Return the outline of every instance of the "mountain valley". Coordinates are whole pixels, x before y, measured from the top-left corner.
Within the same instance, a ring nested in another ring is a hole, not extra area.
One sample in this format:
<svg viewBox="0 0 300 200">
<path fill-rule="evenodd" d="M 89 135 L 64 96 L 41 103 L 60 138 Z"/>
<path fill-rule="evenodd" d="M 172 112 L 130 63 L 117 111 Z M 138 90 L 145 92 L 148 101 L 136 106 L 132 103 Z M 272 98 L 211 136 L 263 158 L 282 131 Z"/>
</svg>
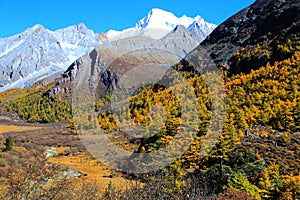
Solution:
<svg viewBox="0 0 300 200">
<path fill-rule="evenodd" d="M 295 200 L 300 198 L 300 32 L 300 4 L 298 0 L 257 0 L 251 5 L 235 14 L 218 26 L 209 23 L 199 16 L 192 18 L 185 16 L 179 18 L 168 12 L 154 8 L 132 28 L 121 31 L 111 30 L 104 34 L 96 34 L 82 24 L 51 32 L 39 24 L 18 35 L 0 40 L 0 147 L 2 151 L 0 157 L 0 177 L 1 199 L 201 199 Z"/>
</svg>

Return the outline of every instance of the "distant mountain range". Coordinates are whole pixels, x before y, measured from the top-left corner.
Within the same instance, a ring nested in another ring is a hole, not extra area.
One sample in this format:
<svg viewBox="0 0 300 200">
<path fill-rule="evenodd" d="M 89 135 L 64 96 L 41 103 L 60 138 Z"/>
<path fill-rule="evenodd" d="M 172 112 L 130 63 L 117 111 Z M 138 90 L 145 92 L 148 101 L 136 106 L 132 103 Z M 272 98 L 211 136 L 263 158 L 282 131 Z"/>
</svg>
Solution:
<svg viewBox="0 0 300 200">
<path fill-rule="evenodd" d="M 153 39 L 161 39 L 164 37 L 172 37 L 172 43 L 176 42 L 180 43 L 180 47 L 175 47 L 180 49 L 184 52 L 183 56 L 194 48 L 212 32 L 216 25 L 206 22 L 202 17 L 198 16 L 192 18 L 185 16 L 178 18 L 174 14 L 158 9 L 152 9 L 147 16 L 143 18 L 132 28 L 126 29 L 122 31 L 117 31 L 111 30 L 103 34 L 96 34 L 82 23 L 77 25 L 72 26 L 54 31 L 50 31 L 41 25 L 36 25 L 19 34 L 6 38 L 0 38 L 0 92 L 9 89 L 18 87 L 20 88 L 29 87 L 36 82 L 43 79 L 64 71 L 77 59 L 81 56 L 90 52 L 98 45 L 112 41 L 128 38 L 137 37 L 149 37 Z"/>
</svg>

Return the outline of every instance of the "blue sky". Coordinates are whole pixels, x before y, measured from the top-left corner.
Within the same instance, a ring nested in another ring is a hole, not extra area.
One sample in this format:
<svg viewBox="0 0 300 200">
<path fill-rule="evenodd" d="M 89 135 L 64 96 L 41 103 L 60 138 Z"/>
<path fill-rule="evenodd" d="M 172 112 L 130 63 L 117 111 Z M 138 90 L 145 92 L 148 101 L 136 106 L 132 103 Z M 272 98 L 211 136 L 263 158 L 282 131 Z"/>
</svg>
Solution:
<svg viewBox="0 0 300 200">
<path fill-rule="evenodd" d="M 179 17 L 185 14 L 192 17 L 199 15 L 206 19 L 206 21 L 212 22 L 216 24 L 220 24 L 229 17 L 254 2 L 254 0 L 138 0 L 120 0 L 116 1 L 112 0 L 86 0 L 82 1 L 56 0 L 22 0 L 18 1 L 12 0 L 0 0 L 0 37 L 7 37 L 19 33 L 36 24 L 41 24 L 50 30 L 54 30 L 83 22 L 89 28 L 97 32 L 105 32 L 111 29 L 120 30 L 134 26 L 137 21 L 143 17 L 153 8 L 160 8 L 172 12 Z"/>
</svg>

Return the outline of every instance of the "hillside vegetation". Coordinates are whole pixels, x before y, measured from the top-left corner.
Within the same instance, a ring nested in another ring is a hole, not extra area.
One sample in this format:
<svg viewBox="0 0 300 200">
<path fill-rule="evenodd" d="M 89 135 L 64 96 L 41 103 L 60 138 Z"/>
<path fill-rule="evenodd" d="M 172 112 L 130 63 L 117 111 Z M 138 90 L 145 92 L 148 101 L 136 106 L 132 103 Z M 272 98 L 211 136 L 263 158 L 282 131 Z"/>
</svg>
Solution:
<svg viewBox="0 0 300 200">
<path fill-rule="evenodd" d="M 20 118 L 27 120 L 29 122 L 39 122 L 44 123 L 64 121 L 70 119 L 72 115 L 71 114 L 71 106 L 68 101 L 64 100 L 58 96 L 53 96 L 50 98 L 44 95 L 45 88 L 32 88 L 27 91 L 23 91 L 14 98 L 8 107 L 8 110 L 16 112 Z"/>
</svg>

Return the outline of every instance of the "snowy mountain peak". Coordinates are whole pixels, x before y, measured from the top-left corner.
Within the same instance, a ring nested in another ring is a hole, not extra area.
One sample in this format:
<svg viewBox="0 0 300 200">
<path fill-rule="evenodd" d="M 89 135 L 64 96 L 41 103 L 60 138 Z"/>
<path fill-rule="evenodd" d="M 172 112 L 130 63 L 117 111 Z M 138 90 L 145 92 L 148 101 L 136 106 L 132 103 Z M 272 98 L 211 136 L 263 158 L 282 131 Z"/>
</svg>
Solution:
<svg viewBox="0 0 300 200">
<path fill-rule="evenodd" d="M 205 20 L 201 17 L 202 16 L 197 15 L 198 16 L 194 17 L 194 21 L 201 22 Z"/>
<path fill-rule="evenodd" d="M 148 12 L 148 16 L 150 15 L 154 16 L 152 15 L 174 15 L 173 13 L 157 8 L 153 8 Z"/>
<path fill-rule="evenodd" d="M 40 24 L 37 24 L 28 29 L 33 31 L 38 30 L 45 29 L 45 27 Z"/>
<path fill-rule="evenodd" d="M 185 15 L 179 18 L 174 15 L 173 13 L 156 8 L 154 8 L 150 12 L 149 11 L 147 16 L 143 18 L 137 23 L 135 27 L 139 29 L 159 29 L 172 30 L 178 25 L 182 25 L 186 27 L 187 27 L 195 20 L 192 18 L 188 17 Z"/>
<path fill-rule="evenodd" d="M 96 45 L 101 43 L 99 35 L 88 29 L 83 23 L 54 31 L 51 31 L 39 24 L 33 26 L 21 33 L 7 38 L 0 38 L 0 92 L 15 87 L 26 87 L 30 86 L 35 82 L 51 75 L 65 70 L 73 62 L 82 55 L 90 52 Z"/>
<path fill-rule="evenodd" d="M 84 23 L 79 23 L 77 26 L 78 30 L 83 29 L 88 29 Z"/>
<path fill-rule="evenodd" d="M 206 22 L 202 17 L 198 15 L 193 18 L 186 15 L 179 17 L 175 16 L 173 13 L 157 8 L 152 8 L 146 16 L 136 23 L 135 27 L 127 29 L 121 31 L 109 30 L 106 34 L 106 38 L 109 40 L 116 40 L 124 38 L 139 36 L 143 36 L 148 37 L 155 39 L 160 39 L 165 36 L 179 25 L 184 26 L 187 30 L 190 27 L 205 29 L 200 31 L 206 34 L 201 35 L 201 40 L 205 38 L 216 26 L 216 25 Z M 193 25 L 195 22 L 197 26 Z M 194 32 L 198 32 L 195 29 Z"/>
<path fill-rule="evenodd" d="M 66 29 L 69 28 L 69 29 L 73 29 L 79 32 L 80 33 L 81 33 L 85 34 L 91 32 L 89 33 L 93 32 L 92 30 L 87 27 L 84 23 L 79 23 L 79 24 L 67 27 Z"/>
<path fill-rule="evenodd" d="M 66 32 L 71 31 L 84 34 L 89 33 L 93 33 L 93 31 L 89 29 L 88 29 L 84 23 L 79 23 L 79 24 L 66 27 L 67 28 L 60 29 L 54 32 Z"/>
<path fill-rule="evenodd" d="M 20 34 L 17 35 L 20 37 L 26 37 L 31 35 L 34 34 L 41 32 L 43 32 L 47 30 L 45 27 L 40 24 L 37 24 L 27 29 L 23 32 Z M 12 36 L 10 37 L 14 37 L 16 36 Z"/>
</svg>

